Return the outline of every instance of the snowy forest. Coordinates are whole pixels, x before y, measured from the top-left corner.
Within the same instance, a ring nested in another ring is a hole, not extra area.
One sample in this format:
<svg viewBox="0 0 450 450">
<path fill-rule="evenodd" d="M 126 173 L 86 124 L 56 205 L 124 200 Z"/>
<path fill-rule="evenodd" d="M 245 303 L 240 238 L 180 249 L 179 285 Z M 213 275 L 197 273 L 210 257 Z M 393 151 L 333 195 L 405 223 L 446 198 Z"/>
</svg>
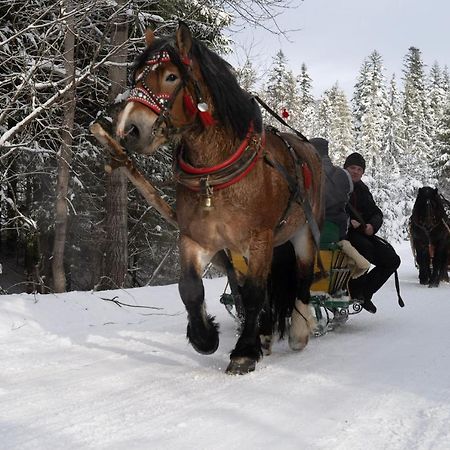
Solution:
<svg viewBox="0 0 450 450">
<path fill-rule="evenodd" d="M 230 51 L 233 27 L 258 24 L 275 17 L 285 5 L 281 0 L 225 1 L 145 0 L 60 0 L 0 0 L 0 292 L 56 292 L 165 284 L 177 280 L 177 231 L 160 217 L 128 182 L 122 171 L 105 172 L 106 155 L 89 133 L 89 125 L 99 117 L 107 123 L 115 108 L 126 96 L 129 64 L 144 47 L 143 34 L 148 27 L 162 33 L 173 31 L 180 18 L 188 24 L 196 36 L 225 58 Z M 250 60 L 235 69 L 243 88 L 257 94 L 276 112 L 287 111 L 289 124 L 308 137 L 323 137 L 330 141 L 330 157 L 340 166 L 349 152 L 358 151 L 367 159 L 366 181 L 386 216 L 381 234 L 392 242 L 407 239 L 407 223 L 418 187 L 426 185 L 438 187 L 447 198 L 450 193 L 450 80 L 448 68 L 437 61 L 428 67 L 419 48 L 405 49 L 402 73 L 386 79 L 382 55 L 375 50 L 362 61 L 350 99 L 339 86 L 339 80 L 318 98 L 312 95 L 314 80 L 310 78 L 306 61 L 298 74 L 294 73 L 281 50 L 274 56 L 268 73 L 260 74 Z M 170 204 L 174 203 L 174 182 L 171 176 L 171 151 L 167 148 L 150 159 L 136 158 L 136 163 Z M 265 114 L 266 122 L 283 129 L 281 124 Z"/>
</svg>

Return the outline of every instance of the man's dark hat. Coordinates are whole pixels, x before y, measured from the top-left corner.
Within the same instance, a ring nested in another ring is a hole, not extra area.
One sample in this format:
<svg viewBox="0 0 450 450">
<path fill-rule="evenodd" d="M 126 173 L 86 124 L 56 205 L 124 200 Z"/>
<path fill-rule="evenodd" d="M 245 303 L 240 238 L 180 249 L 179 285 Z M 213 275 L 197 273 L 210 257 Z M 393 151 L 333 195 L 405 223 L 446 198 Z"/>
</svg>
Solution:
<svg viewBox="0 0 450 450">
<path fill-rule="evenodd" d="M 308 141 L 315 147 L 315 148 L 321 157 L 328 156 L 329 146 L 328 142 L 326 139 L 320 138 L 313 138 Z"/>
<path fill-rule="evenodd" d="M 361 167 L 364 172 L 366 168 L 366 164 L 365 160 L 362 155 L 356 152 L 354 152 L 347 157 L 344 164 L 344 168 L 346 168 L 350 166 L 355 165 Z"/>
</svg>

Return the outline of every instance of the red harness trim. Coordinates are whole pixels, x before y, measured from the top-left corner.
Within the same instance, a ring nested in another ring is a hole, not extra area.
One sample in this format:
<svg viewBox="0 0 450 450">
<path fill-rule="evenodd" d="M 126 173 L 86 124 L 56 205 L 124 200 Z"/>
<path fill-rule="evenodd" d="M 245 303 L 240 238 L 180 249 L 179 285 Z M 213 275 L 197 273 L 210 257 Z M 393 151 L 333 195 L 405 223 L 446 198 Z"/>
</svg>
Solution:
<svg viewBox="0 0 450 450">
<path fill-rule="evenodd" d="M 253 133 L 253 124 L 251 124 L 248 131 L 246 137 L 237 150 L 230 158 L 219 164 L 215 166 L 202 168 L 197 168 L 185 162 L 182 157 L 181 151 L 178 158 L 179 167 L 185 172 L 189 174 L 198 175 L 206 175 L 211 174 L 216 171 L 220 170 L 232 164 L 239 159 L 239 158 L 247 148 L 251 137 Z"/>
<path fill-rule="evenodd" d="M 303 177 L 304 187 L 307 191 L 311 187 L 312 181 L 312 172 L 308 165 L 306 163 L 302 163 L 302 171 Z"/>
<path fill-rule="evenodd" d="M 129 102 L 135 102 L 143 104 L 153 111 L 159 115 L 164 107 L 164 102 L 170 99 L 170 95 L 165 93 L 155 95 L 154 99 L 150 96 L 144 88 L 140 87 L 136 87 L 131 90 L 129 98 L 126 100 Z M 156 103 L 160 101 L 160 104 Z"/>
<path fill-rule="evenodd" d="M 257 155 L 256 155 L 254 159 L 247 169 L 236 177 L 229 181 L 218 185 L 214 186 L 214 189 L 217 190 L 223 189 L 229 187 L 229 186 L 238 182 L 246 176 L 254 167 L 258 161 L 261 155 L 262 150 L 264 146 L 265 142 L 260 146 L 260 148 Z"/>
<path fill-rule="evenodd" d="M 202 178 L 206 178 L 210 175 L 218 174 L 217 172 L 235 163 L 248 147 L 250 139 L 253 135 L 253 124 L 251 124 L 245 140 L 241 144 L 238 149 L 229 159 L 218 165 L 207 168 L 196 168 L 185 162 L 182 158 L 181 152 L 178 158 L 178 166 L 184 173 Z M 241 172 L 233 178 L 222 183 L 214 184 L 212 181 L 211 186 L 215 191 L 226 188 L 238 182 L 242 179 L 253 169 L 260 158 L 265 146 L 265 132 L 263 131 L 257 152 L 248 166 Z M 201 186 L 191 186 L 184 184 L 191 190 L 197 192 L 202 190 Z"/>
</svg>

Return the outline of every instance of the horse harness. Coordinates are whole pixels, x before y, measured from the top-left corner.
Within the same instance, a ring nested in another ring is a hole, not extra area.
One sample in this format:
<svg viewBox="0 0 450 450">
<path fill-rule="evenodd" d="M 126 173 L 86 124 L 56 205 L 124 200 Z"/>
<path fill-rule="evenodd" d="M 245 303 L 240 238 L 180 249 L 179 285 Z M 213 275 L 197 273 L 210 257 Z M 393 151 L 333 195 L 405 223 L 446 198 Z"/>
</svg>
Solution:
<svg viewBox="0 0 450 450">
<path fill-rule="evenodd" d="M 204 198 L 204 208 L 212 208 L 213 191 L 223 189 L 239 181 L 253 169 L 260 157 L 264 152 L 264 161 L 278 171 L 287 181 L 290 193 L 290 199 L 282 217 L 277 225 L 276 230 L 280 229 L 286 222 L 294 203 L 298 204 L 302 207 L 311 230 L 317 251 L 319 268 L 325 274 L 325 270 L 320 257 L 320 230 L 313 214 L 306 192 L 310 188 L 312 175 L 310 169 L 306 163 L 302 161 L 290 143 L 273 127 L 268 127 L 268 131 L 278 136 L 283 142 L 290 154 L 295 166 L 295 178 L 291 176 L 283 166 L 264 150 L 265 138 L 265 131 L 258 137 L 253 130 L 253 124 L 250 124 L 247 135 L 235 153 L 225 161 L 213 167 L 197 168 L 190 165 L 183 157 L 184 148 L 180 145 L 174 159 L 174 172 L 176 181 L 189 189 L 200 193 Z M 192 74 L 192 61 L 188 58 L 181 59 L 177 54 L 165 50 L 161 50 L 145 61 L 145 68 L 134 82 L 127 101 L 141 103 L 149 108 L 159 116 L 153 126 L 152 134 L 154 138 L 161 129 L 163 122 L 167 125 L 163 131 L 168 136 L 172 133 L 181 131 L 170 122 L 170 111 L 177 96 L 190 80 L 193 84 L 195 98 L 185 92 L 183 99 L 186 109 L 193 114 L 197 114 L 205 127 L 212 125 L 214 121 L 204 100 L 198 82 Z M 147 76 L 161 64 L 171 61 L 179 68 L 181 75 L 181 81 L 171 95 L 154 93 L 146 81 Z M 258 97 L 254 96 L 255 100 L 279 121 L 292 130 L 303 142 L 308 142 L 307 138 L 288 124 Z M 141 82 L 141 86 L 136 86 L 137 82 Z M 193 99 L 198 103 L 195 107 Z"/>
</svg>

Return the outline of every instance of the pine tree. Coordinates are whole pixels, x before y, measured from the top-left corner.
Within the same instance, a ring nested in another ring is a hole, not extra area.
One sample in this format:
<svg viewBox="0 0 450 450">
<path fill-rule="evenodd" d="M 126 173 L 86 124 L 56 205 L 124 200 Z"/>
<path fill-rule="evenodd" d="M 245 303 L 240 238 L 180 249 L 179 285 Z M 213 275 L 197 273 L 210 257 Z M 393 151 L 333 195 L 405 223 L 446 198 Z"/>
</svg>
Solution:
<svg viewBox="0 0 450 450">
<path fill-rule="evenodd" d="M 304 62 L 301 67 L 301 71 L 297 78 L 297 83 L 299 95 L 298 116 L 297 126 L 299 131 L 301 131 L 305 136 L 312 137 L 316 136 L 317 118 L 316 102 L 312 93 L 312 80 L 308 73 L 306 64 Z"/>
<path fill-rule="evenodd" d="M 383 67 L 381 55 L 377 51 L 373 51 L 363 65 L 357 87 L 357 96 L 354 97 L 354 107 L 356 119 L 355 133 L 356 145 L 357 149 L 366 156 L 369 174 L 379 170 L 379 166 L 384 157 L 383 152 L 384 142 L 386 134 L 386 126 L 385 119 L 388 106 L 387 94 L 383 72 Z"/>
<path fill-rule="evenodd" d="M 330 157 L 336 165 L 341 167 L 347 155 L 353 151 L 354 147 L 352 119 L 349 103 L 344 92 L 337 83 L 330 89 L 325 91 L 319 102 L 317 136 L 325 138 L 329 141 Z"/>
<path fill-rule="evenodd" d="M 404 162 L 405 170 L 412 174 L 415 179 L 422 185 L 434 185 L 436 180 L 432 165 L 434 159 L 432 143 L 431 118 L 431 113 L 428 107 L 429 102 L 426 93 L 426 88 L 425 71 L 420 50 L 414 47 L 410 47 L 404 61 L 404 87 L 402 113 L 405 126 L 405 155 Z"/>
<path fill-rule="evenodd" d="M 295 128 L 299 126 L 299 99 L 297 91 L 296 81 L 292 71 L 287 68 L 287 60 L 281 49 L 274 58 L 269 72 L 267 85 L 263 89 L 263 93 L 261 96 L 270 107 L 282 117 L 284 111 L 288 112 L 287 122 Z M 280 123 L 274 118 L 266 113 L 264 113 L 265 118 L 265 122 L 279 128 L 281 127 Z"/>
<path fill-rule="evenodd" d="M 244 65 L 236 69 L 236 73 L 238 81 L 241 87 L 246 91 L 251 92 L 255 87 L 257 80 L 257 73 L 250 60 L 246 58 Z"/>
</svg>

